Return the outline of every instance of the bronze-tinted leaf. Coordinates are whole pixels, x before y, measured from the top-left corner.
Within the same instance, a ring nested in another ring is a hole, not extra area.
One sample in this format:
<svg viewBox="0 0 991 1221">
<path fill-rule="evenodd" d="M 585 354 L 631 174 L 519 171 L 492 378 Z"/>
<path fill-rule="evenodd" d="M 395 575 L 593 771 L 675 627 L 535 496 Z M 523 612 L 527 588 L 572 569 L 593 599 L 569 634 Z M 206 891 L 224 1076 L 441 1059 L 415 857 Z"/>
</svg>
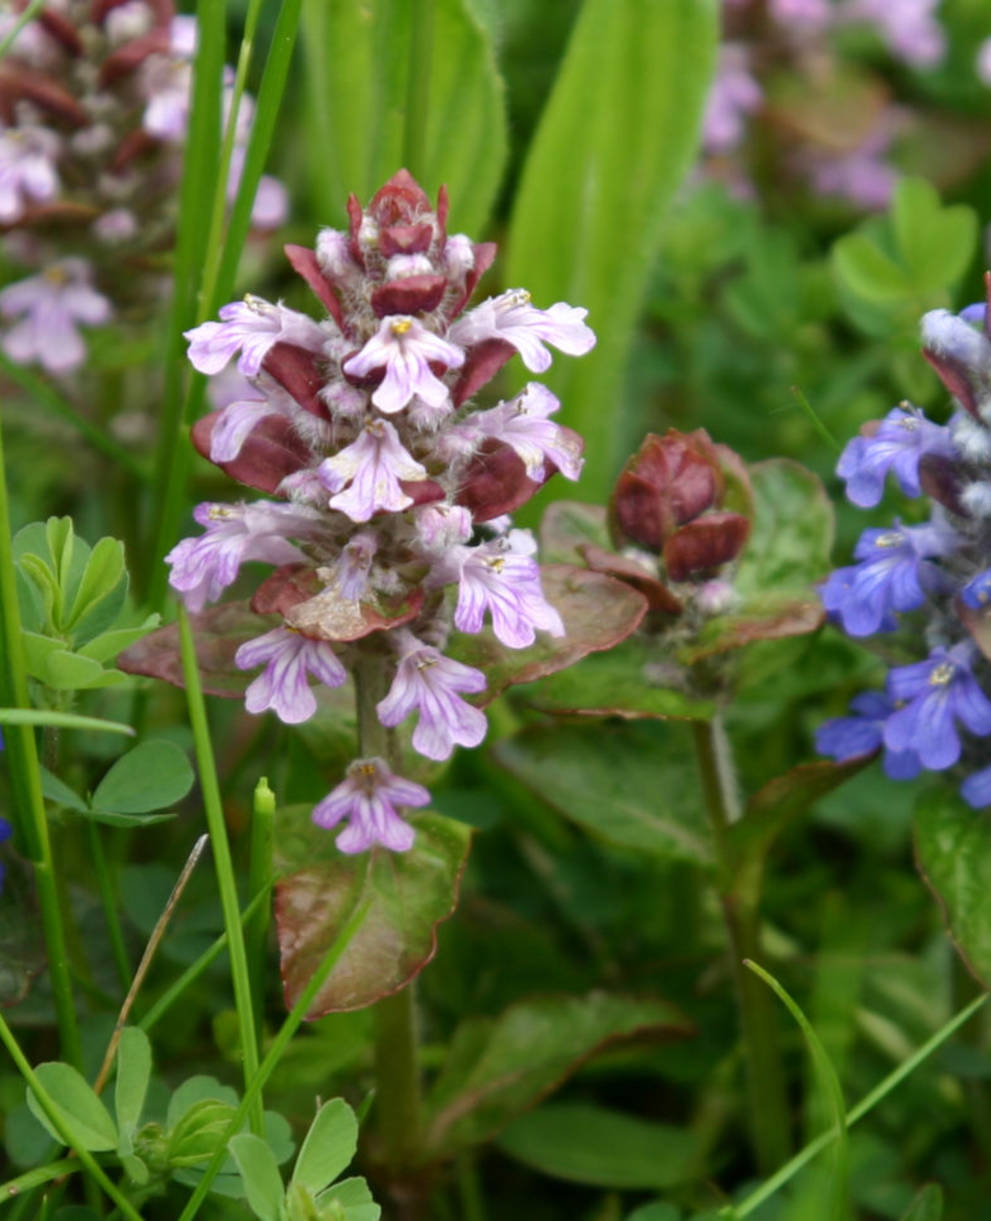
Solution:
<svg viewBox="0 0 991 1221">
<path fill-rule="evenodd" d="M 282 479 L 299 470 L 310 461 L 311 455 L 285 416 L 271 415 L 260 420 L 245 441 L 237 457 L 228 462 L 214 463 L 233 479 L 245 485 L 275 495 Z M 198 452 L 209 461 L 212 432 L 222 413 L 218 410 L 198 419 L 192 428 L 192 441 Z"/>
<path fill-rule="evenodd" d="M 234 663 L 234 654 L 239 646 L 276 626 L 272 618 L 263 618 L 252 611 L 247 602 L 239 601 L 219 605 L 190 616 L 203 688 L 206 693 L 227 698 L 240 698 L 254 674 L 239 670 Z M 117 661 L 118 668 L 129 673 L 162 679 L 181 689 L 184 684 L 177 624 L 170 624 L 151 633 L 121 654 Z"/>
<path fill-rule="evenodd" d="M 605 507 L 566 500 L 552 503 L 544 512 L 539 529 L 541 559 L 545 564 L 558 563 L 576 564 L 580 554 L 579 548 L 588 543 L 605 549 L 610 546 Z"/>
<path fill-rule="evenodd" d="M 342 309 L 333 285 L 320 268 L 315 252 L 309 248 L 294 244 L 285 244 L 284 249 L 286 256 L 293 268 L 305 281 L 340 327 L 343 322 Z"/>
<path fill-rule="evenodd" d="M 276 886 L 275 909 L 286 1005 L 292 1007 L 348 917 L 364 902 L 372 904 L 365 920 L 328 979 L 307 1016 L 312 1019 L 331 1012 L 363 1008 L 405 986 L 436 953 L 436 926 L 453 913 L 472 831 L 465 825 L 432 813 L 411 819 L 418 835 L 411 851 L 397 854 L 381 848 L 356 856 L 342 855 L 334 846 L 335 834 L 312 825 L 309 806 L 293 806 L 279 811 L 276 838 L 276 868 L 280 878 Z"/>
<path fill-rule="evenodd" d="M 417 587 L 403 597 L 389 601 L 382 598 L 376 603 L 342 599 L 336 590 L 327 590 L 296 604 L 285 612 L 286 624 L 306 635 L 331 642 L 344 642 L 358 640 L 376 631 L 398 627 L 413 620 L 419 615 L 423 602 L 423 591 Z"/>
<path fill-rule="evenodd" d="M 564 637 L 553 637 L 539 632 L 537 642 L 528 648 L 516 650 L 503 646 L 488 629 L 475 636 L 461 634 L 453 640 L 449 651 L 459 659 L 479 668 L 486 674 L 489 685 L 478 701 L 484 706 L 511 685 L 530 682 L 569 666 L 591 653 L 612 648 L 637 628 L 646 612 L 647 602 L 643 595 L 629 586 L 610 577 L 567 565 L 542 566 L 541 577 L 545 597 L 560 613 L 566 629 Z"/>
</svg>

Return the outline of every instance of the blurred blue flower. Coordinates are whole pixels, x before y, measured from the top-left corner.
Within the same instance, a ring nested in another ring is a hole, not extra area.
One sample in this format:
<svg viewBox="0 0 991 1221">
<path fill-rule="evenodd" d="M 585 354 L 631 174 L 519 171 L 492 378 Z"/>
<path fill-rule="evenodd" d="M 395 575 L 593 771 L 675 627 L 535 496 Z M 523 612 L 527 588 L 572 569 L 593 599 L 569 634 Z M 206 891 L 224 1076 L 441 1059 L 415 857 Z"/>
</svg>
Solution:
<svg viewBox="0 0 991 1221">
<path fill-rule="evenodd" d="M 862 535 L 855 550 L 855 556 L 862 563 L 834 571 L 819 592 L 826 610 L 839 618 L 845 631 L 852 636 L 868 636 L 880 631 L 893 631 L 897 624 L 892 612 L 914 610 L 925 603 L 928 594 L 949 588 L 944 572 L 927 559 L 947 554 L 954 545 L 953 532 L 930 525 L 904 527 L 897 525 L 887 529 L 868 529 Z"/>
<path fill-rule="evenodd" d="M 942 770 L 955 764 L 960 758 L 961 744 L 957 728 L 957 720 L 978 737 L 991 733 L 991 703 L 980 688 L 970 669 L 973 650 L 969 643 L 962 642 L 950 649 L 936 648 L 925 661 L 892 669 L 888 677 L 888 695 L 901 706 L 885 721 L 883 736 L 885 744 L 892 751 L 916 751 L 923 765 L 931 770 Z"/>
<path fill-rule="evenodd" d="M 875 751 L 883 745 L 883 733 L 885 721 L 896 708 L 885 692 L 869 691 L 859 694 L 851 701 L 850 708 L 855 715 L 830 720 L 818 728 L 816 735 L 816 746 L 818 753 L 831 757 L 840 762 Z M 917 754 L 914 750 L 898 751 L 886 750 L 883 764 L 886 774 L 893 779 L 911 779 L 918 775 L 922 766 Z"/>
<path fill-rule="evenodd" d="M 897 407 L 888 412 L 871 436 L 859 435 L 848 442 L 839 459 L 835 473 L 847 483 L 846 494 L 852 503 L 861 507 L 874 507 L 881 501 L 888 472 L 893 471 L 903 492 L 912 498 L 921 495 L 918 472 L 920 459 L 927 454 L 937 454 L 949 457 L 957 456 L 949 431 L 945 426 L 932 423 L 917 409 Z"/>
</svg>

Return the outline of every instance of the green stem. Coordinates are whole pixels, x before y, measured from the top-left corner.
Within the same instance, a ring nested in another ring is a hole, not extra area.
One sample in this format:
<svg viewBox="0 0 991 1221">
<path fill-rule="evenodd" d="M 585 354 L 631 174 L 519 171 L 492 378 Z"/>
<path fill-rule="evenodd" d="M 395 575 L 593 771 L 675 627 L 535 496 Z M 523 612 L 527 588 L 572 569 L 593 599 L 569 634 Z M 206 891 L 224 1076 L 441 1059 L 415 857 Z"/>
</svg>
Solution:
<svg viewBox="0 0 991 1221">
<path fill-rule="evenodd" d="M 228 941 L 226 932 L 219 936 L 205 952 L 183 972 L 152 1006 L 137 1024 L 147 1033 L 153 1028 L 190 987 L 220 955 L 227 946 Z M 242 928 L 246 927 L 252 918 L 269 896 L 267 887 L 264 892 L 256 894 L 244 910 L 241 917 Z"/>
<path fill-rule="evenodd" d="M 258 1073 L 258 1049 L 250 976 L 231 854 L 191 628 L 186 610 L 180 605 L 178 618 L 184 678 L 207 824 L 214 856 L 218 886 L 228 941 L 236 1011 L 239 1023 L 245 1085 L 249 1085 Z M 249 1118 L 252 1130 L 257 1135 L 263 1135 L 263 1101 L 259 1093 L 252 1106 Z"/>
<path fill-rule="evenodd" d="M 375 1055 L 378 1125 L 386 1165 L 395 1173 L 413 1164 L 420 1141 L 422 1108 L 415 993 L 410 983 L 398 992 L 379 1001 L 375 1008 Z M 359 654 L 354 673 L 356 695 L 359 756 L 379 756 L 396 765 L 389 733 L 379 722 L 376 706 L 386 693 L 388 682 L 386 657 L 369 649 Z"/>
<path fill-rule="evenodd" d="M 276 806 L 275 795 L 269 786 L 267 778 L 261 778 L 257 784 L 254 794 L 249 863 L 249 894 L 270 896 L 273 870 L 273 825 Z M 265 902 L 246 926 L 247 955 L 252 966 L 253 1002 L 256 1028 L 261 1039 L 263 1031 L 264 1001 L 268 962 L 268 942 L 270 926 L 270 904 Z"/>
<path fill-rule="evenodd" d="M 331 972 L 364 922 L 370 909 L 370 901 L 366 901 L 354 912 L 324 956 L 313 975 L 275 1036 L 256 1074 L 248 1086 L 192 1196 L 177 1221 L 190 1221 L 196 1215 L 227 1155 L 227 1146 L 230 1139 L 239 1129 L 254 1102 L 261 1097 L 261 1091 L 274 1070 Z"/>
<path fill-rule="evenodd" d="M 739 816 L 739 805 L 730 749 L 721 720 L 692 722 L 696 754 L 716 852 L 717 884 L 728 942 L 731 969 L 739 1006 L 746 1064 L 751 1140 L 759 1168 L 766 1174 L 788 1156 L 792 1146 L 784 1072 L 779 1051 L 777 1015 L 772 996 L 744 964 L 744 959 L 760 959 L 759 909 L 760 877 L 748 871 L 741 875 L 736 871 L 728 840 L 729 827 Z"/>
<path fill-rule="evenodd" d="M 81 1169 L 79 1161 L 73 1157 L 68 1157 L 31 1170 L 0 1184 L 0 1203 L 21 1196 L 23 1192 L 31 1190 L 61 1177 L 73 1174 Z"/>
<path fill-rule="evenodd" d="M 0 1038 L 37 1100 L 48 1121 L 67 1147 L 74 1148 L 76 1156 L 87 1173 L 130 1221 L 142 1221 L 140 1216 L 128 1200 L 108 1177 L 89 1151 L 77 1144 L 70 1127 L 65 1123 L 61 1112 L 30 1066 L 5 1020 L 0 1013 Z"/>
<path fill-rule="evenodd" d="M 413 0 L 411 16 L 404 151 L 406 166 L 414 177 L 421 178 L 426 168 L 426 136 L 428 123 L 430 98 L 429 93 L 434 34 L 434 0 Z"/>
<path fill-rule="evenodd" d="M 94 821 L 88 821 L 89 844 L 113 955 L 123 993 L 127 993 L 131 983 L 131 969 L 117 908 L 117 896 L 106 855 L 99 825 Z"/>
<path fill-rule="evenodd" d="M 984 993 L 954 1017 L 896 1069 L 886 1077 L 858 1103 L 846 1113 L 844 1126 L 848 1129 L 865 1116 L 920 1065 L 960 1027 L 966 1023 L 987 1001 L 990 994 Z M 726 1216 L 734 1221 L 742 1221 L 770 1198 L 805 1166 L 837 1139 L 840 1131 L 834 1126 L 805 1146 L 760 1187 L 738 1205 L 727 1210 Z"/>
<path fill-rule="evenodd" d="M 33 863 L 63 1058 L 78 1068 L 82 1061 L 63 920 L 58 894 L 34 730 L 27 725 L 11 725 L 5 739 L 14 796 L 14 821 L 19 843 Z M 2 436 L 0 432 L 0 639 L 6 662 L 5 688 L 12 704 L 25 709 L 30 707 L 8 502 Z"/>
<path fill-rule="evenodd" d="M 7 34 L 0 42 L 0 59 L 8 52 L 23 27 L 30 22 L 43 6 L 44 0 L 31 0 Z"/>
</svg>

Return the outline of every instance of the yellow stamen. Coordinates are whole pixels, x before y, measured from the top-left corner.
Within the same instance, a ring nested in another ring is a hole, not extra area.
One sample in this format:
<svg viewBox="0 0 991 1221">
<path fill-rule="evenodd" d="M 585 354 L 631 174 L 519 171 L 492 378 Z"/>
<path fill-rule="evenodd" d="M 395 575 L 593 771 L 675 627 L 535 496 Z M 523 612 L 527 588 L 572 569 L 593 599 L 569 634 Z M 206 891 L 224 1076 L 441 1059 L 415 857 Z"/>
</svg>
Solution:
<svg viewBox="0 0 991 1221">
<path fill-rule="evenodd" d="M 929 683 L 934 686 L 945 686 L 949 684 L 955 673 L 955 668 L 952 664 L 944 662 L 936 666 L 932 671 L 929 678 Z"/>
<path fill-rule="evenodd" d="M 412 322 L 409 318 L 401 318 L 392 323 L 390 329 L 394 335 L 399 336 L 406 334 L 411 330 Z"/>
</svg>

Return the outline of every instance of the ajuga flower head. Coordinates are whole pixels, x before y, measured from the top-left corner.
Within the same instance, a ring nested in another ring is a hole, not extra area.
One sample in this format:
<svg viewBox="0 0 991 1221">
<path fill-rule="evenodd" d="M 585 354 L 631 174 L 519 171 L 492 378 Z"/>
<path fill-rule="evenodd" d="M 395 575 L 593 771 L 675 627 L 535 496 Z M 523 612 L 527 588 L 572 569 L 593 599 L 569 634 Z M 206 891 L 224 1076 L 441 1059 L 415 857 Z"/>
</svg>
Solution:
<svg viewBox="0 0 991 1221">
<path fill-rule="evenodd" d="M 552 362 L 551 348 L 580 356 L 596 342 L 582 309 L 559 303 L 539 309 L 524 290 L 513 290 L 465 309 L 496 248 L 446 233 L 447 198 L 443 188 L 436 209 L 407 171 L 399 171 L 364 208 L 351 197 L 348 232 L 321 231 L 314 249 L 289 245 L 287 255 L 324 310 L 318 319 L 251 295 L 222 308 L 218 318 L 188 331 L 190 361 L 213 378 L 217 410 L 197 423 L 192 437 L 200 452 L 240 482 L 276 499 L 200 506 L 196 515 L 205 533 L 178 543 L 169 556 L 172 584 L 196 611 L 233 583 L 244 560 L 266 561 L 276 569 L 253 594 L 252 609 L 277 620 L 236 652 L 238 667 L 261 671 L 247 690 L 247 708 L 254 713 L 270 709 L 288 724 L 307 720 L 317 709 L 309 679 L 333 688 L 355 672 L 366 691 L 374 673 L 376 732 L 412 724 L 412 748 L 431 761 L 446 760 L 456 745 L 477 746 L 486 732 L 485 716 L 468 698 L 486 688 L 484 673 L 445 654 L 452 628 L 475 634 L 487 623 L 505 647 L 531 645 L 537 632 L 564 633 L 559 613 L 545 600 L 531 533 L 513 528 L 508 516 L 556 472 L 575 480 L 581 469 L 581 439 L 551 418 L 560 405 L 545 387 L 530 382 L 512 399 L 480 410 L 473 397 L 517 353 L 530 371 L 543 371 Z M 319 826 L 349 823 L 336 840 L 342 852 L 357 852 L 376 842 L 399 852 L 414 842 L 400 810 L 427 803 L 426 789 L 395 774 L 378 743 L 365 742 L 365 754 L 313 814 Z"/>
<path fill-rule="evenodd" d="M 18 33 L 0 64 L 0 221 L 9 258 L 38 273 L 5 288 L 0 296 L 0 313 L 7 324 L 1 341 L 8 356 L 21 363 L 39 363 L 53 374 L 65 373 L 83 363 L 86 351 L 78 328 L 103 323 L 116 313 L 147 305 L 161 294 L 161 278 L 148 259 L 170 245 L 189 114 L 193 59 L 197 38 L 195 17 L 176 15 L 170 0 L 51 0 Z M 286 214 L 285 190 L 275 179 L 262 178 L 252 216 L 259 229 L 280 225 Z M 240 104 L 228 191 L 236 193 L 252 118 L 252 101 L 245 95 Z M 11 32 L 17 17 L 10 12 L 0 15 L 0 38 Z M 226 83 L 229 103 L 232 77 Z"/>
<path fill-rule="evenodd" d="M 833 620 L 853 637 L 881 636 L 899 649 L 903 663 L 889 668 L 885 692 L 864 693 L 853 701 L 852 715 L 829 722 L 818 730 L 819 751 L 840 760 L 883 748 L 885 769 L 892 778 L 911 778 L 924 769 L 957 772 L 962 794 L 975 807 L 991 805 L 991 631 L 991 358 L 987 305 L 983 302 L 955 315 L 943 309 L 930 312 L 922 319 L 924 353 L 956 400 L 956 410 L 946 425 L 934 423 L 906 402 L 864 427 L 842 452 L 837 469 L 853 504 L 870 508 L 880 503 L 889 476 L 907 498 L 927 498 L 929 518 L 920 524 L 866 530 L 856 547 L 854 565 L 835 570 L 821 588 L 822 601 Z"/>
</svg>

